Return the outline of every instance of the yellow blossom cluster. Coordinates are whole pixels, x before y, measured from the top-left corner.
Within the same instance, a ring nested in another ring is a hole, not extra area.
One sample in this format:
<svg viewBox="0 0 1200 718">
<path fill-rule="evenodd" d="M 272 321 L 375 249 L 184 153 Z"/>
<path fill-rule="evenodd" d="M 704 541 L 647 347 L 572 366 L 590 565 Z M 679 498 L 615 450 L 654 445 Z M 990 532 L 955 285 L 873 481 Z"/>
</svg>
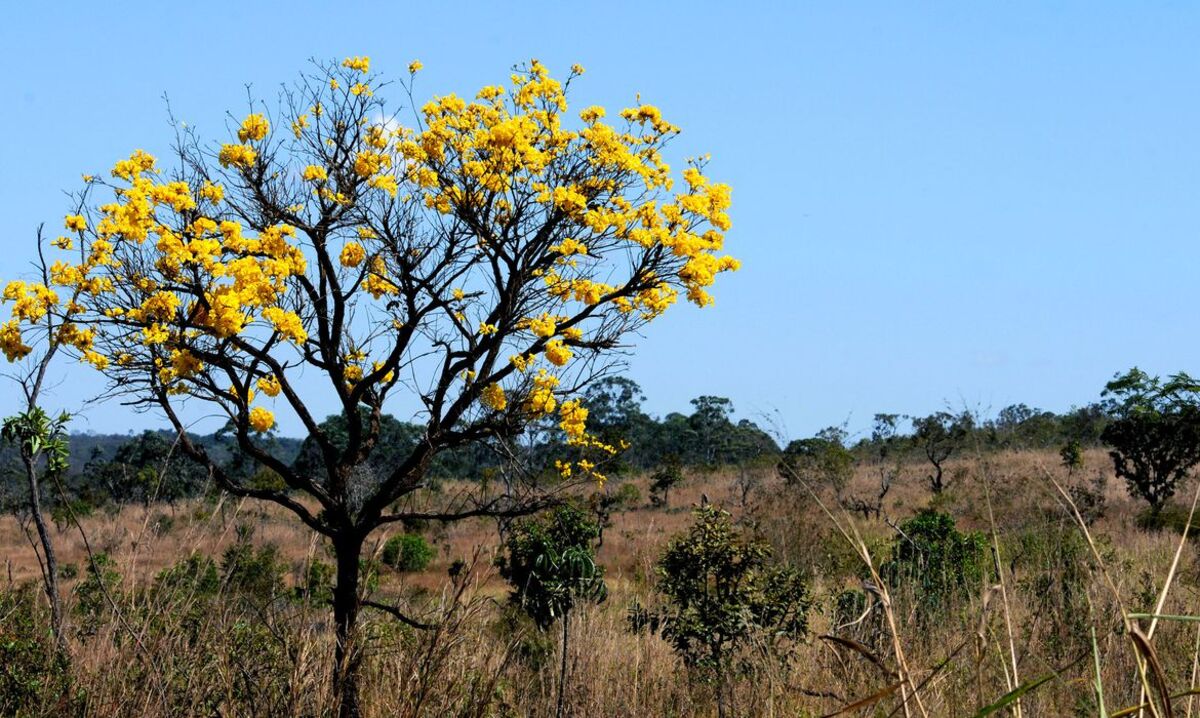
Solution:
<svg viewBox="0 0 1200 718">
<path fill-rule="evenodd" d="M 480 396 L 481 402 L 487 407 L 495 411 L 504 411 L 507 407 L 507 397 L 502 387 L 499 384 L 493 383 L 485 387 Z"/>
</svg>

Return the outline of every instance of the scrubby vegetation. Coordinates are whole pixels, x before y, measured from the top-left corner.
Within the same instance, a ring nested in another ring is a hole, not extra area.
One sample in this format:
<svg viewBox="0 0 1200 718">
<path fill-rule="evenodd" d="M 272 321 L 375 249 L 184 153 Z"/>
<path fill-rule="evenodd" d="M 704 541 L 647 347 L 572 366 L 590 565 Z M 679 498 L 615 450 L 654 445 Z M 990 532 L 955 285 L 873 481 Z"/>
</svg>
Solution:
<svg viewBox="0 0 1200 718">
<path fill-rule="evenodd" d="M 599 491 L 580 491 L 558 508 L 518 520 L 414 521 L 373 544 L 363 558 L 363 605 L 381 607 L 367 615 L 363 705 L 366 715 L 826 715 L 857 705 L 847 714 L 896 715 L 972 716 L 993 705 L 997 714 L 1097 716 L 1142 704 L 1183 715 L 1196 696 L 1197 627 L 1186 618 L 1200 605 L 1200 569 L 1193 540 L 1180 544 L 1196 484 L 1186 477 L 1176 486 L 1188 501 L 1165 500 L 1158 510 L 1118 482 L 1113 459 L 1092 437 L 1077 432 L 1070 452 L 1054 445 L 1069 433 L 1040 429 L 1032 447 L 1010 439 L 1026 421 L 1058 424 L 1035 412 L 1016 425 L 978 418 L 942 468 L 948 480 L 940 493 L 929 482 L 931 463 L 914 431 L 884 415 L 857 443 L 835 430 L 733 463 L 673 460 L 655 468 L 628 466 Z M 269 506 L 208 491 L 167 504 L 132 496 L 55 529 L 66 610 L 66 651 L 55 649 L 26 514 L 0 523 L 8 581 L 0 592 L 3 715 L 326 715 L 334 706 L 329 678 L 332 551 Z M 462 480 L 447 477 L 427 490 L 429 506 L 455 495 Z M 868 498 L 879 511 L 861 511 Z"/>
</svg>

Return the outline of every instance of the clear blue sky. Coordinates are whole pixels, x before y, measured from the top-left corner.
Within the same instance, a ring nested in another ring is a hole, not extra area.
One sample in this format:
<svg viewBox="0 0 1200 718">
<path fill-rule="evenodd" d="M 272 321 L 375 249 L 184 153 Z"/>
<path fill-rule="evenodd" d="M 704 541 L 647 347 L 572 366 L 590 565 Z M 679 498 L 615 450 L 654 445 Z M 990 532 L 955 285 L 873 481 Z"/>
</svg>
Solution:
<svg viewBox="0 0 1200 718">
<path fill-rule="evenodd" d="M 948 402 L 996 408 L 1019 401 L 1058 411 L 1093 400 L 1109 376 L 1136 363 L 1155 373 L 1194 368 L 1200 345 L 1196 329 L 1196 264 L 1200 219 L 1200 8 L 1186 3 L 883 3 L 525 2 L 515 3 L 252 3 L 24 3 L 0 9 L 0 49 L 7 94 L 0 116 L 0 215 L 4 216 L 0 278 L 20 273 L 38 222 L 57 226 L 81 171 L 102 171 L 135 147 L 161 152 L 170 136 L 161 95 L 166 91 L 177 114 L 214 139 L 223 133 L 223 109 L 243 109 L 246 82 L 268 97 L 312 57 L 372 56 L 374 68 L 401 73 L 413 57 L 425 62 L 418 94 L 464 93 L 504 79 L 511 64 L 536 56 L 563 74 L 574 61 L 586 66 L 578 101 L 620 107 L 639 92 L 685 130 L 678 144 L 690 153 L 712 152 L 711 174 L 734 185 L 734 228 L 727 247 L 744 261 L 742 271 L 718 285 L 716 307 L 676 311 L 649 329 L 631 360 L 630 375 L 644 386 L 652 413 L 686 408 L 689 398 L 706 393 L 731 397 L 743 417 L 777 410 L 794 437 L 849 418 L 852 429 L 865 427 L 874 412 L 928 413 Z M 159 425 L 116 405 L 89 409 L 81 429 L 103 431 Z M 80 370 L 58 396 L 68 406 L 92 381 Z M 11 402 L 13 388 L 0 385 L 0 401 Z"/>
</svg>

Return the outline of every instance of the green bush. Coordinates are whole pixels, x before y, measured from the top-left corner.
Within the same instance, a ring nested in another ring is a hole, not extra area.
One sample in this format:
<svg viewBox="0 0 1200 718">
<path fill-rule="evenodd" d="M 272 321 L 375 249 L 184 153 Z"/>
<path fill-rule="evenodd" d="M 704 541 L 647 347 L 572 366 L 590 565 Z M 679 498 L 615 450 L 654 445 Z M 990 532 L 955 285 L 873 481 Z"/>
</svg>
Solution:
<svg viewBox="0 0 1200 718">
<path fill-rule="evenodd" d="M 744 672 L 753 668 L 752 658 L 760 651 L 749 651 L 752 644 L 777 660 L 786 660 L 788 644 L 803 637 L 808 630 L 807 615 L 812 603 L 804 578 L 792 568 L 774 565 L 769 544 L 746 536 L 734 526 L 728 513 L 711 506 L 697 508 L 695 524 L 686 532 L 673 538 L 658 563 L 658 591 L 667 601 L 657 620 L 664 635 L 688 667 L 702 669 L 723 683 L 731 672 Z M 642 616 L 641 621 L 653 625 L 655 621 Z"/>
<path fill-rule="evenodd" d="M 95 632 L 99 627 L 102 616 L 109 610 L 109 599 L 118 587 L 121 577 L 115 568 L 116 564 L 107 553 L 99 552 L 87 563 L 85 577 L 75 588 L 76 603 L 75 611 L 83 620 L 80 627 L 82 633 L 89 635 Z"/>
<path fill-rule="evenodd" d="M 270 601 L 280 593 L 284 585 L 283 577 L 286 571 L 286 566 L 279 556 L 277 548 L 270 544 L 257 549 L 246 540 L 240 540 L 225 551 L 221 563 L 221 572 L 226 590 L 243 598 L 257 602 Z"/>
<path fill-rule="evenodd" d="M 198 554 L 194 554 L 159 572 L 155 584 L 157 590 L 161 592 L 183 591 L 196 596 L 210 596 L 215 594 L 220 586 L 220 578 L 216 564 L 211 557 Z"/>
<path fill-rule="evenodd" d="M 83 695 L 73 694 L 66 658 L 56 651 L 53 641 L 45 627 L 48 619 L 39 613 L 39 596 L 33 584 L 27 584 L 11 592 L 0 592 L 0 708 L 0 715 L 18 718 L 49 715 L 48 706 L 55 706 L 55 715 L 70 715 L 80 713 Z"/>
<path fill-rule="evenodd" d="M 401 534 L 392 537 L 385 543 L 382 554 L 383 563 L 401 572 L 416 572 L 423 571 L 429 564 L 434 557 L 435 551 L 422 536 L 414 534 Z"/>
<path fill-rule="evenodd" d="M 927 609 L 942 606 L 952 598 L 964 594 L 976 593 L 990 571 L 987 540 L 982 532 L 963 533 L 958 531 L 953 518 L 947 514 L 926 508 L 900 525 L 900 534 L 893 542 L 890 559 L 882 567 L 883 578 L 891 585 L 898 588 L 906 586 L 913 589 L 921 605 Z"/>
</svg>

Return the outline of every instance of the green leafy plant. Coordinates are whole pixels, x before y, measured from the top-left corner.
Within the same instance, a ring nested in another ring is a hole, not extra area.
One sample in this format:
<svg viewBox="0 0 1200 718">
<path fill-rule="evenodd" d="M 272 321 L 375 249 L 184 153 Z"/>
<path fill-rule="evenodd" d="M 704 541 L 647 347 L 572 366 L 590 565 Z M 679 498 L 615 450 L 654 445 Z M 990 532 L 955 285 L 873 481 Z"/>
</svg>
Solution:
<svg viewBox="0 0 1200 718">
<path fill-rule="evenodd" d="M 425 570 L 435 555 L 435 551 L 422 536 L 414 534 L 400 534 L 389 538 L 385 543 L 381 557 L 384 564 L 402 572 L 419 572 Z"/>
<path fill-rule="evenodd" d="M 899 532 L 892 545 L 890 560 L 883 564 L 881 574 L 890 584 L 897 587 L 907 585 L 912 588 L 921 607 L 927 611 L 943 606 L 952 598 L 978 589 L 988 572 L 988 541 L 982 532 L 963 533 L 957 530 L 953 517 L 933 509 L 926 509 L 901 524 Z"/>
<path fill-rule="evenodd" d="M 729 513 L 708 505 L 695 510 L 695 522 L 688 531 L 672 539 L 659 561 L 657 590 L 667 603 L 653 618 L 639 611 L 639 624 L 657 625 L 683 661 L 696 674 L 716 682 L 719 711 L 724 713 L 731 674 L 751 670 L 754 664 L 745 650 L 752 642 L 763 648 L 767 656 L 777 660 L 786 659 L 786 645 L 805 636 L 811 599 L 805 581 L 796 570 L 771 564 L 772 549 L 764 542 L 745 537 L 734 527 Z"/>
<path fill-rule="evenodd" d="M 557 715 L 562 716 L 566 681 L 570 613 L 581 601 L 601 602 L 608 596 L 602 568 L 596 564 L 592 542 L 598 538 L 599 529 L 582 510 L 568 504 L 559 507 L 546 517 L 518 522 L 510 529 L 505 544 L 506 554 L 498 560 L 499 573 L 513 586 L 509 600 L 521 607 L 542 631 L 546 630 L 557 620 L 562 620 L 562 642 Z"/>
</svg>

